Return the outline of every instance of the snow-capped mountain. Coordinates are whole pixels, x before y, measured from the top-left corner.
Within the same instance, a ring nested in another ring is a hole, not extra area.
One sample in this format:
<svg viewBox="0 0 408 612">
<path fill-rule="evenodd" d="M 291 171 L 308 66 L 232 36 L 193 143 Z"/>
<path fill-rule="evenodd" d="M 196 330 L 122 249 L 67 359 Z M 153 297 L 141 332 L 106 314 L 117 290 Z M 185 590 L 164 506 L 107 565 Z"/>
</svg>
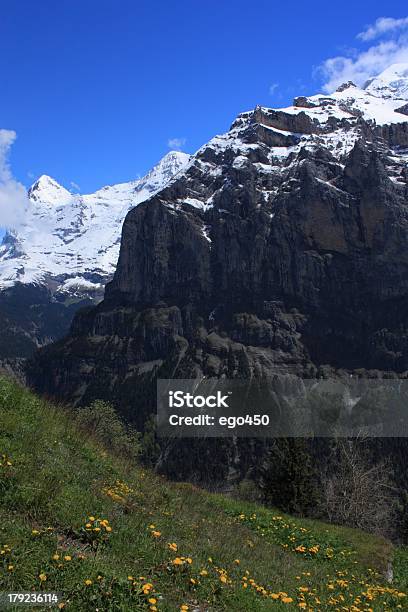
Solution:
<svg viewBox="0 0 408 612">
<path fill-rule="evenodd" d="M 27 284 L 44 284 L 54 293 L 60 294 L 69 293 L 77 296 L 90 295 L 100 296 L 104 286 L 114 272 L 118 257 L 122 224 L 129 209 L 150 197 L 168 183 L 189 161 L 189 155 L 172 150 L 143 178 L 126 183 L 105 187 L 91 194 L 81 195 L 71 193 L 49 176 L 43 175 L 33 185 L 28 192 L 30 204 L 23 226 L 16 232 L 7 233 L 0 248 L 0 289 L 11 287 L 17 282 Z"/>
<path fill-rule="evenodd" d="M 346 253 L 353 242 L 357 253 L 361 240 L 370 242 L 374 237 L 395 229 L 386 218 L 381 226 L 379 212 L 368 207 L 376 196 L 369 185 L 381 179 L 380 193 L 386 193 L 404 217 L 406 208 L 398 208 L 400 199 L 406 197 L 408 150 L 408 65 L 397 64 L 360 87 L 348 81 L 331 94 L 300 96 L 287 108 L 273 109 L 259 106 L 238 116 L 229 131 L 210 140 L 191 157 L 178 153 L 170 154 L 142 180 L 101 189 L 93 195 L 74 195 L 48 177 L 42 177 L 30 190 L 31 208 L 23 229 L 6 236 L 0 251 L 0 354 L 5 354 L 1 342 L 16 326 L 20 339 L 31 339 L 23 354 L 66 333 L 74 313 L 68 310 L 74 301 L 76 310 L 81 300 L 101 299 L 106 282 L 114 276 L 107 293 L 142 303 L 194 301 L 203 316 L 209 307 L 209 321 L 215 321 L 222 304 L 248 302 L 258 295 L 260 302 L 273 300 L 280 282 L 283 295 L 305 290 L 302 300 L 317 300 L 344 269 L 330 264 L 330 253 L 340 249 Z M 299 236 L 298 252 L 284 242 L 285 236 Z M 369 156 L 378 156 L 381 172 L 368 166 Z M 367 194 L 367 203 L 357 204 L 358 189 Z M 129 211 L 123 229 L 122 249 L 118 260 L 122 222 Z M 289 265 L 291 255 L 299 255 L 299 261 Z M 290 338 L 287 344 L 296 347 L 297 339 Z M 310 245 L 301 255 L 300 244 Z M 235 338 L 241 338 L 244 331 L 238 330 Z M 327 287 L 319 288 L 324 277 Z M 345 228 L 336 227 L 340 219 Z M 408 252 L 397 246 L 396 252 Z M 19 308 L 25 299 L 27 308 Z M 282 322 L 283 337 L 287 334 Z"/>
<path fill-rule="evenodd" d="M 379 75 L 368 80 L 364 87 L 365 90 L 374 95 L 379 97 L 408 100 L 408 63 L 398 63 L 390 66 Z"/>
</svg>

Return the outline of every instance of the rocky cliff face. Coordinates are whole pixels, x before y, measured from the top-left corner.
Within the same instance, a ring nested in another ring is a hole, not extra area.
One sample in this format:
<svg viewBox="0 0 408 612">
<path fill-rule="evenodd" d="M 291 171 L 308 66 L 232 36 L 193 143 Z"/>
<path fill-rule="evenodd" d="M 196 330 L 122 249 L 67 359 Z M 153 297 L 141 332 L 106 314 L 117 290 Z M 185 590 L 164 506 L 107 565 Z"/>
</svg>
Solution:
<svg viewBox="0 0 408 612">
<path fill-rule="evenodd" d="M 154 378 L 210 376 L 260 377 L 286 371 L 312 377 L 322 370 L 377 370 L 404 373 L 408 370 L 408 259 L 407 116 L 398 110 L 405 104 L 403 98 L 374 95 L 349 83 L 330 96 L 297 97 L 292 107 L 276 110 L 258 107 L 237 117 L 228 133 L 215 138 L 199 150 L 187 168 L 152 198 L 129 212 L 124 222 L 118 267 L 99 306 L 77 314 L 68 338 L 41 351 L 30 369 L 30 379 L 37 390 L 83 404 L 96 397 L 112 398 L 122 413 L 140 425 L 154 409 Z M 243 453 L 227 443 L 222 452 L 228 456 Z M 187 467 L 173 469 L 182 478 L 190 475 Z"/>
<path fill-rule="evenodd" d="M 12 357 L 22 358 L 31 355 L 34 349 L 62 336 L 68 331 L 74 312 L 84 305 L 98 302 L 102 299 L 105 285 L 113 276 L 119 253 L 121 226 L 128 210 L 151 196 L 161 188 L 189 162 L 189 156 L 180 152 L 170 152 L 143 178 L 130 182 L 106 187 L 92 194 L 82 195 L 71 193 L 51 178 L 44 175 L 37 180 L 28 192 L 30 205 L 23 222 L 18 229 L 7 233 L 0 247 L 0 359 Z"/>
</svg>

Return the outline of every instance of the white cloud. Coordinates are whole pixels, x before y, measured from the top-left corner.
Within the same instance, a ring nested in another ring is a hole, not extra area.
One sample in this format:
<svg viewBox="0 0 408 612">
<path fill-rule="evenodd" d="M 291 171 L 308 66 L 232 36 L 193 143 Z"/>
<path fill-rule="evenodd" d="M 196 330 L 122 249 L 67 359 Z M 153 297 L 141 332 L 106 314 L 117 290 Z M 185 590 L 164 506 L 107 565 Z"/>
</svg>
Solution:
<svg viewBox="0 0 408 612">
<path fill-rule="evenodd" d="M 185 145 L 187 141 L 186 138 L 179 138 L 175 137 L 177 138 L 172 138 L 168 140 L 168 147 L 173 150 L 181 150 L 184 145 Z"/>
<path fill-rule="evenodd" d="M 79 192 L 80 191 L 80 187 L 76 182 L 72 181 L 70 183 L 71 188 L 74 190 Z"/>
<path fill-rule="evenodd" d="M 278 83 L 272 83 L 269 88 L 269 94 L 272 95 L 274 94 L 279 85 Z"/>
<path fill-rule="evenodd" d="M 11 130 L 0 129 L 0 227 L 15 228 L 20 225 L 24 217 L 28 203 L 28 199 L 26 190 L 24 186 L 13 178 L 8 161 L 8 154 L 10 149 L 16 138 L 16 133 Z"/>
<path fill-rule="evenodd" d="M 324 81 L 323 90 L 330 93 L 343 83 L 350 80 L 361 86 L 371 77 L 377 75 L 392 64 L 408 62 L 408 18 L 401 19 L 385 18 L 379 18 L 373 25 L 358 35 L 359 39 L 366 41 L 376 38 L 384 37 L 384 40 L 380 40 L 365 50 L 353 50 L 347 55 L 341 55 L 327 59 L 318 69 L 318 73 L 323 76 Z"/>
<path fill-rule="evenodd" d="M 356 37 L 364 41 L 372 40 L 381 36 L 388 33 L 408 27 L 408 17 L 397 19 L 389 17 L 381 17 L 376 20 L 374 24 L 369 25 L 364 31 L 359 33 Z"/>
</svg>

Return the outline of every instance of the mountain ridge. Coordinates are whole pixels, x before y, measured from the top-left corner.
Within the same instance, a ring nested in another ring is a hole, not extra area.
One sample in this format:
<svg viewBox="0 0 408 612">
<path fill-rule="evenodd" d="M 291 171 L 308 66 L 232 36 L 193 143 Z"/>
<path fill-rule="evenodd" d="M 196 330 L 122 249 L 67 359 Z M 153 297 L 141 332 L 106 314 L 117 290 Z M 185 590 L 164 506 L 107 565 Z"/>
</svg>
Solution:
<svg viewBox="0 0 408 612">
<path fill-rule="evenodd" d="M 120 230 L 127 211 L 155 193 L 189 162 L 189 156 L 181 152 L 170 152 L 141 179 L 104 187 L 92 194 L 81 195 L 70 192 L 49 176 L 43 175 L 33 184 L 28 193 L 30 205 L 23 225 L 17 231 L 5 233 L 0 249 L 0 363 L 21 373 L 21 359 L 30 356 L 36 348 L 59 338 L 67 332 L 76 310 L 102 299 L 105 285 L 113 275 L 119 251 Z"/>
</svg>

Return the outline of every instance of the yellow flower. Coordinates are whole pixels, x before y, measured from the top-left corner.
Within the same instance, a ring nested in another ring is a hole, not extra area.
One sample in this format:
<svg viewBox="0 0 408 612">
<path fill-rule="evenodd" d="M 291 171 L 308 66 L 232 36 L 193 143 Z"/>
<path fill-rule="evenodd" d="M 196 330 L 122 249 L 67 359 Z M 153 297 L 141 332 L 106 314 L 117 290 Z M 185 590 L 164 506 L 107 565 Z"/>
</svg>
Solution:
<svg viewBox="0 0 408 612">
<path fill-rule="evenodd" d="M 92 522 L 96 521 L 95 520 L 95 517 L 93 516 L 89 516 L 89 520 Z"/>
<path fill-rule="evenodd" d="M 293 601 L 294 600 L 290 597 L 285 597 L 287 596 L 283 597 L 282 597 L 281 601 L 284 603 L 292 603 Z"/>
<path fill-rule="evenodd" d="M 64 558 L 65 561 L 71 561 L 72 559 L 73 558 L 69 555 L 65 555 Z"/>
<path fill-rule="evenodd" d="M 127 577 L 128 581 L 133 581 L 134 580 L 133 576 L 130 575 Z"/>
<path fill-rule="evenodd" d="M 94 530 L 92 531 L 96 532 L 100 532 L 100 528 L 98 527 L 96 527 L 92 529 Z"/>
<path fill-rule="evenodd" d="M 180 557 L 176 557 L 172 562 L 172 564 L 177 565 L 182 565 L 183 563 L 182 559 Z"/>
<path fill-rule="evenodd" d="M 32 531 L 32 535 L 39 535 L 40 532 L 38 530 L 34 529 Z"/>
<path fill-rule="evenodd" d="M 235 564 L 239 565 L 240 564 L 240 560 L 239 559 L 235 559 L 234 562 Z"/>
<path fill-rule="evenodd" d="M 178 547 L 176 543 L 168 543 L 168 548 L 173 551 L 177 553 Z"/>
<path fill-rule="evenodd" d="M 227 578 L 223 573 L 220 577 L 220 581 L 224 583 L 227 583 Z"/>
<path fill-rule="evenodd" d="M 105 529 L 107 532 L 111 532 L 112 530 L 113 529 L 109 526 L 106 526 Z"/>
<path fill-rule="evenodd" d="M 86 528 L 90 529 L 88 528 L 91 528 L 91 523 L 87 522 L 89 523 L 86 523 L 85 527 L 86 525 Z"/>
<path fill-rule="evenodd" d="M 186 557 L 186 561 L 188 564 L 192 564 L 193 560 L 192 562 L 192 558 L 188 557 L 187 559 Z"/>
<path fill-rule="evenodd" d="M 47 578 L 46 574 L 42 573 L 39 576 L 39 578 L 41 582 L 45 582 L 47 579 Z"/>
<path fill-rule="evenodd" d="M 209 575 L 208 574 L 207 570 L 204 569 L 200 571 L 200 575 L 205 576 Z"/>
<path fill-rule="evenodd" d="M 88 586 L 92 585 L 92 580 L 88 579 L 87 578 L 84 582 L 85 585 Z"/>
<path fill-rule="evenodd" d="M 157 601 L 154 597 L 150 598 L 148 600 L 149 603 L 154 605 L 155 603 L 156 605 Z"/>
<path fill-rule="evenodd" d="M 180 611 L 185 612 L 187 612 L 189 609 L 188 605 L 184 604 L 183 603 L 180 607 Z"/>
<path fill-rule="evenodd" d="M 59 554 L 54 554 L 52 558 L 54 560 L 59 560 L 60 556 Z"/>
<path fill-rule="evenodd" d="M 151 534 L 152 536 L 157 538 L 161 536 L 161 532 L 159 531 L 152 531 Z"/>
<path fill-rule="evenodd" d="M 63 609 L 65 607 L 65 603 L 64 602 L 60 602 L 58 605 L 59 610 L 60 609 Z"/>
<path fill-rule="evenodd" d="M 13 565 L 9 565 L 7 569 L 9 570 L 7 571 L 13 571 L 14 567 Z"/>
</svg>

